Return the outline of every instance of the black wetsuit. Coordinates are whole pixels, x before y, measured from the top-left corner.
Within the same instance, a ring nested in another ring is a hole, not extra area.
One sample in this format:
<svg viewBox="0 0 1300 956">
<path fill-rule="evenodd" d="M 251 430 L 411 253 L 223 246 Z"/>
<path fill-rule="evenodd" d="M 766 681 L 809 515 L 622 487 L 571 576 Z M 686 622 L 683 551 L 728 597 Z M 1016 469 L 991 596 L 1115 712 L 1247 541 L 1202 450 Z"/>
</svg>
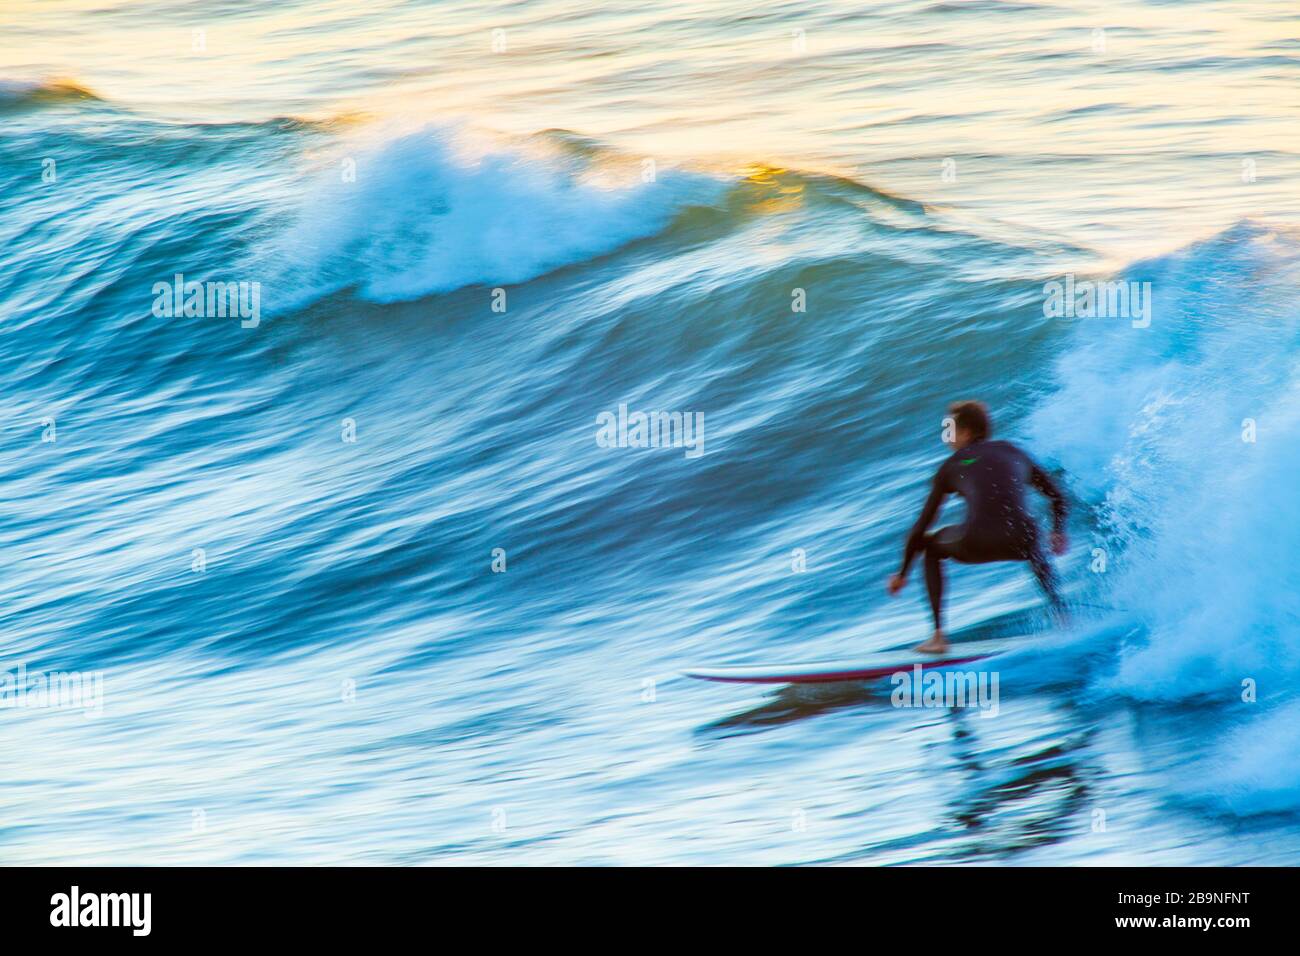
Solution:
<svg viewBox="0 0 1300 956">
<path fill-rule="evenodd" d="M 1025 503 L 1025 485 L 1032 485 L 1052 501 L 1053 533 L 1063 532 L 1067 508 L 1065 498 L 1054 482 L 1025 453 L 1009 442 L 980 440 L 957 451 L 938 468 L 926 505 L 908 537 L 901 573 L 906 574 L 917 554 L 924 550 L 926 582 L 936 629 L 940 628 L 943 582 L 941 561 L 947 557 L 963 563 L 982 563 L 1000 561 L 1027 561 L 1052 604 L 1059 604 L 1051 568 L 1040 546 L 1038 528 Z M 963 525 L 946 527 L 931 535 L 926 533 L 947 494 L 958 493 L 966 502 L 967 515 Z"/>
</svg>

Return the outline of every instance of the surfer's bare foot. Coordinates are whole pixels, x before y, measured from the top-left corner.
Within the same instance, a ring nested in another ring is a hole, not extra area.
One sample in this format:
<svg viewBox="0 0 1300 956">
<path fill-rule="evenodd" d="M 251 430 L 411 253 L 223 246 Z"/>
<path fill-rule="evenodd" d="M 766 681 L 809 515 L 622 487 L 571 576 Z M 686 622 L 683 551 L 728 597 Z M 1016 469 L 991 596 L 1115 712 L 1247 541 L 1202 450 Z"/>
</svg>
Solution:
<svg viewBox="0 0 1300 956">
<path fill-rule="evenodd" d="M 937 654 L 946 652 L 950 647 L 942 630 L 936 630 L 931 638 L 915 647 L 916 652 L 929 653 Z"/>
</svg>

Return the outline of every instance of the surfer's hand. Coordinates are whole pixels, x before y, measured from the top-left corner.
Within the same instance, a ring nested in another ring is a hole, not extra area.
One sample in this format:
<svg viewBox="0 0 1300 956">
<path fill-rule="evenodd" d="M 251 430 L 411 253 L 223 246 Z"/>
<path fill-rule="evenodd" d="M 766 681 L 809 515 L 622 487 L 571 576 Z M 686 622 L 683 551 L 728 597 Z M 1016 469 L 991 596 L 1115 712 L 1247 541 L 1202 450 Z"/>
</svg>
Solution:
<svg viewBox="0 0 1300 956">
<path fill-rule="evenodd" d="M 906 576 L 897 573 L 890 576 L 887 583 L 887 588 L 890 595 L 896 595 L 904 586 L 906 582 Z"/>
<path fill-rule="evenodd" d="M 1061 556 L 1067 553 L 1068 547 L 1068 541 L 1064 532 L 1053 532 L 1050 539 L 1051 549 L 1054 555 Z"/>
</svg>

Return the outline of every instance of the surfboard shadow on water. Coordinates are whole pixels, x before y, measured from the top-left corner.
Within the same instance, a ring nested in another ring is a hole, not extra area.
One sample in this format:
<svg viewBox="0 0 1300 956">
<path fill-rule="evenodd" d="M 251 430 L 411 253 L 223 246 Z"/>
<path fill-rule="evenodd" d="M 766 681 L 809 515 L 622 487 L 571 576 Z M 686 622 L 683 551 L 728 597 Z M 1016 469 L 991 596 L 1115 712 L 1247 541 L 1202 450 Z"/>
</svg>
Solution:
<svg viewBox="0 0 1300 956">
<path fill-rule="evenodd" d="M 825 683 L 770 684 L 772 691 L 762 704 L 701 726 L 694 733 L 698 736 L 733 736 L 735 731 L 752 732 L 826 714 L 846 708 L 876 706 L 894 708 L 891 696 L 895 687 L 888 676 L 876 679 Z M 1078 681 L 1079 668 L 1076 663 L 1058 673 L 1041 659 L 1045 648 L 1035 646 L 1034 638 L 1053 630 L 1051 620 L 1042 609 L 1033 608 L 1010 612 L 977 623 L 950 634 L 950 640 L 955 645 L 1024 636 L 1026 651 L 1037 650 L 1041 660 L 1032 668 L 1036 676 L 1031 684 L 1032 690 L 1043 690 L 1056 685 Z M 1074 622 L 1069 635 L 1061 633 L 1062 649 L 1090 633 L 1114 609 L 1081 602 L 1069 602 Z M 959 663 L 933 671 L 958 670 L 970 666 Z M 1016 651 L 1009 647 L 1006 657 L 1016 657 Z M 1002 694 L 1013 689 L 1003 685 Z M 916 642 L 900 645 L 905 649 Z"/>
<path fill-rule="evenodd" d="M 844 708 L 866 706 L 892 707 L 890 697 L 891 687 L 886 679 L 868 683 L 850 682 L 810 685 L 782 685 L 761 705 L 701 726 L 694 731 L 695 736 L 733 736 L 729 731 L 755 731 L 829 713 Z"/>
</svg>

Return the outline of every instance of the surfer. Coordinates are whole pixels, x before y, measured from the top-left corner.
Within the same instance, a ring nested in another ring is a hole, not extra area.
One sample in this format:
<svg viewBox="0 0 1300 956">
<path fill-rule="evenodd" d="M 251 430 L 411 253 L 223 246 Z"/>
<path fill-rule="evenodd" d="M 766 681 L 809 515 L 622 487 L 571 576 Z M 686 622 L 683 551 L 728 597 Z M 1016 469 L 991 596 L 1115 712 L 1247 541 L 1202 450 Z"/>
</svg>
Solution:
<svg viewBox="0 0 1300 956">
<path fill-rule="evenodd" d="M 1038 526 L 1026 507 L 1024 489 L 1027 483 L 1050 499 L 1052 507 L 1051 551 L 1060 556 L 1068 550 L 1064 528 L 1067 506 L 1063 494 L 1049 476 L 1021 450 L 1007 441 L 989 441 L 991 427 L 987 408 L 982 402 L 964 401 L 950 405 L 952 437 L 947 442 L 955 451 L 938 469 L 927 500 L 908 537 L 901 569 L 888 580 L 889 594 L 897 594 L 905 584 L 910 567 L 918 554 L 925 553 L 925 577 L 934 623 L 934 635 L 915 649 L 922 652 L 941 653 L 949 648 L 942 625 L 943 560 L 952 559 L 962 563 L 1027 561 L 1055 611 L 1062 609 L 1051 566 L 1040 547 Z M 946 496 L 955 492 L 965 500 L 967 512 L 964 525 L 944 527 L 932 534 L 926 534 Z"/>
</svg>

